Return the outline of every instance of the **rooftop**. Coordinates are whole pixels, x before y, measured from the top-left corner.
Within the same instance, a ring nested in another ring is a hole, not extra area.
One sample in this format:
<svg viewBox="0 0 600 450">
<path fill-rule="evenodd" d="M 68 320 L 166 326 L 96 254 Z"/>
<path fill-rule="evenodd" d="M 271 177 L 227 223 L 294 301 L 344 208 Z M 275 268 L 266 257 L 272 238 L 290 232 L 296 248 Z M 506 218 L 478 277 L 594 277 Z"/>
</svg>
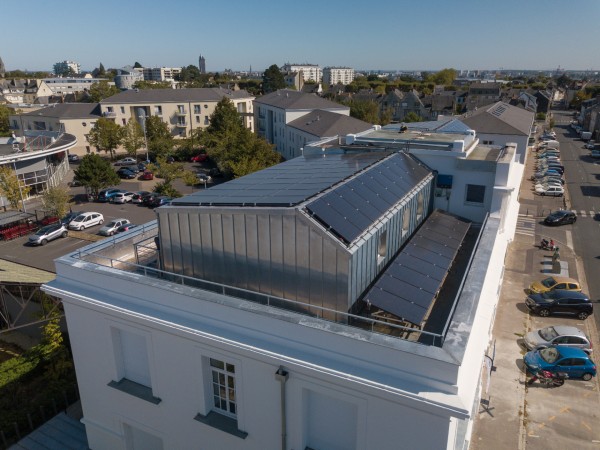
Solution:
<svg viewBox="0 0 600 450">
<path fill-rule="evenodd" d="M 465 124 L 474 129 L 480 134 L 496 134 L 519 135 L 529 136 L 534 119 L 534 113 L 519 107 L 510 105 L 503 102 L 497 102 L 493 104 L 465 114 L 461 120 Z"/>
<path fill-rule="evenodd" d="M 319 109 L 317 109 L 287 124 L 288 126 L 313 135 L 319 137 L 343 135 L 362 132 L 372 128 L 371 124 L 349 116 Z"/>
<path fill-rule="evenodd" d="M 308 94 L 294 90 L 282 89 L 262 96 L 255 99 L 255 103 L 268 105 L 287 110 L 302 110 L 325 109 L 329 110 L 334 109 L 349 110 L 349 107 L 320 97 L 315 94 Z"/>
<path fill-rule="evenodd" d="M 29 117 L 36 116 L 50 117 L 62 119 L 97 119 L 101 117 L 100 107 L 98 103 L 57 103 L 44 108 L 23 114 L 21 115 Z"/>
<path fill-rule="evenodd" d="M 151 89 L 135 90 L 135 89 L 124 91 L 101 101 L 100 104 L 131 103 L 158 102 L 158 103 L 197 102 L 209 101 L 218 102 L 224 97 L 231 99 L 252 99 L 254 97 L 244 90 L 237 90 L 218 88 L 191 88 L 187 89 Z"/>
</svg>

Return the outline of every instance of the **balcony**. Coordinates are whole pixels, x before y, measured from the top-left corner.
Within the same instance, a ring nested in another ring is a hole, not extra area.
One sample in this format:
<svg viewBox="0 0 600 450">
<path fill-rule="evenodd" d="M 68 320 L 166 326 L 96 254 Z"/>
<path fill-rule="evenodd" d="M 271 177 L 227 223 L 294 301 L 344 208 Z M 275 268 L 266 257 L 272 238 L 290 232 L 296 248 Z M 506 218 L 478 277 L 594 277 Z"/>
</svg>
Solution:
<svg viewBox="0 0 600 450">
<path fill-rule="evenodd" d="M 187 125 L 187 121 L 178 121 L 175 126 L 179 128 L 187 128 L 188 124 Z"/>
<path fill-rule="evenodd" d="M 176 111 L 176 115 L 179 116 L 187 116 L 187 111 L 184 107 L 183 109 L 179 109 Z"/>
<path fill-rule="evenodd" d="M 106 111 L 101 114 L 105 117 L 116 117 L 116 112 L 112 111 Z"/>
</svg>

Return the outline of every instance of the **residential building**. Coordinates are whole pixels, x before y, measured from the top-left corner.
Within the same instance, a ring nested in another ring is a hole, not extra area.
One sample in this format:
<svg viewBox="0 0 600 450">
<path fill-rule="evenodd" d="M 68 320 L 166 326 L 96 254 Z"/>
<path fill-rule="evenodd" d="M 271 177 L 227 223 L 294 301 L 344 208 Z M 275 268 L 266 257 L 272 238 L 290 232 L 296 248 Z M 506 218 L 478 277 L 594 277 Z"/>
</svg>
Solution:
<svg viewBox="0 0 600 450">
<path fill-rule="evenodd" d="M 144 67 L 143 70 L 143 76 L 144 80 L 149 81 L 166 81 L 173 82 L 175 81 L 175 77 L 181 73 L 181 68 L 172 68 L 162 67 L 148 68 Z"/>
<path fill-rule="evenodd" d="M 323 70 L 323 84 L 327 86 L 338 84 L 349 85 L 354 79 L 354 69 L 347 67 L 325 67 Z"/>
<path fill-rule="evenodd" d="M 537 90 L 533 95 L 537 98 L 537 113 L 543 113 L 547 114 L 550 110 L 552 102 L 552 93 L 548 91 Z"/>
<path fill-rule="evenodd" d="M 4 78 L 6 71 L 4 63 L 0 57 L 0 78 Z"/>
<path fill-rule="evenodd" d="M 55 63 L 53 67 L 54 73 L 58 76 L 70 76 L 75 75 L 81 73 L 81 68 L 79 63 L 73 61 L 69 61 L 65 60 L 65 61 Z"/>
<path fill-rule="evenodd" d="M 36 80 L 22 79 L 5 79 L 0 81 L 0 93 L 7 103 L 16 104 L 24 103 L 27 96 L 26 93 L 37 87 Z"/>
<path fill-rule="evenodd" d="M 195 88 L 191 89 L 165 89 L 127 90 L 105 99 L 100 102 L 101 114 L 105 117 L 112 118 L 120 125 L 125 125 L 130 118 L 135 117 L 142 125 L 143 117 L 156 116 L 160 117 L 169 127 L 173 136 L 187 137 L 191 131 L 208 127 L 210 118 L 218 102 L 225 97 L 231 100 L 241 116 L 245 126 L 251 130 L 254 130 L 253 103 L 254 97 L 244 90 L 235 90 L 219 88 Z"/>
<path fill-rule="evenodd" d="M 136 82 L 144 80 L 143 72 L 143 68 L 135 68 L 131 66 L 127 66 L 117 70 L 117 74 L 114 78 L 114 82 L 117 88 L 122 90 L 133 89 Z"/>
<path fill-rule="evenodd" d="M 90 131 L 98 119 L 102 117 L 100 107 L 98 103 L 58 103 L 44 108 L 21 114 L 13 114 L 9 116 L 9 123 L 12 131 L 18 136 L 25 136 L 27 132 L 34 131 L 43 131 L 67 133 L 76 139 L 76 144 L 70 148 L 70 152 L 80 155 L 89 154 L 92 150 L 87 139 Z"/>
<path fill-rule="evenodd" d="M 487 145 L 491 145 L 504 146 L 511 142 L 516 144 L 518 158 L 521 163 L 524 164 L 526 152 L 535 118 L 535 113 L 503 102 L 497 102 L 484 108 L 469 112 L 462 116 L 461 121 L 475 131 L 483 143 Z"/>
<path fill-rule="evenodd" d="M 284 80 L 287 86 L 294 87 L 298 91 L 302 91 L 304 85 L 304 81 L 303 76 L 301 72 L 288 72 L 284 74 Z"/>
<path fill-rule="evenodd" d="M 94 78 L 89 74 L 83 77 L 44 78 L 42 80 L 48 87 L 52 91 L 53 95 L 64 95 L 84 92 L 85 91 L 89 91 L 92 85 L 100 81 L 108 81 L 104 78 Z"/>
<path fill-rule="evenodd" d="M 199 57 L 199 71 L 201 74 L 205 74 L 206 72 L 206 66 L 205 57 L 201 55 Z"/>
<path fill-rule="evenodd" d="M 57 259 L 57 278 L 43 288 L 63 301 L 77 373 L 89 448 L 193 448 L 200 442 L 207 448 L 247 449 L 296 448 L 358 449 L 439 448 L 467 449 L 473 416 L 478 414 L 484 354 L 489 343 L 506 249 L 514 234 L 518 210 L 517 194 L 522 172 L 513 146 L 499 147 L 482 146 L 474 132 L 456 120 L 423 128 L 437 127 L 439 132 L 429 134 L 419 130 L 379 129 L 310 144 L 302 156 L 264 170 L 175 200 L 171 205 L 157 209 L 158 221 L 119 236 L 116 241 L 98 243 Z M 441 177 L 419 158 L 438 163 L 443 175 L 455 170 L 456 178 Z M 433 209 L 438 190 L 442 189 L 447 212 Z M 472 218 L 458 217 L 455 207 Z"/>
<path fill-rule="evenodd" d="M 329 137 L 344 136 L 348 134 L 354 134 L 363 132 L 374 128 L 373 125 L 358 119 L 334 112 L 318 109 L 310 112 L 288 123 L 286 127 L 287 139 L 286 154 L 282 155 L 288 160 L 302 155 L 302 150 L 306 145 L 323 139 Z"/>
<path fill-rule="evenodd" d="M 254 100 L 254 110 L 257 133 L 263 137 L 269 142 L 275 145 L 277 151 L 285 158 L 290 158 L 297 153 L 297 144 L 289 140 L 291 136 L 287 128 L 288 123 L 318 109 L 349 116 L 351 108 L 325 99 L 313 94 L 309 94 L 287 89 L 283 89 L 265 95 Z"/>
<path fill-rule="evenodd" d="M 301 73 L 303 78 L 303 82 L 312 81 L 319 83 L 322 81 L 322 69 L 317 65 L 305 63 L 306 64 L 293 64 L 287 63 L 281 68 L 282 72 L 288 72 L 286 73 L 296 72 Z"/>
<path fill-rule="evenodd" d="M 469 87 L 469 93 L 467 98 L 466 107 L 467 111 L 472 111 L 477 109 L 494 103 L 501 100 L 502 88 L 502 84 L 493 82 L 477 82 L 471 84 Z"/>
</svg>

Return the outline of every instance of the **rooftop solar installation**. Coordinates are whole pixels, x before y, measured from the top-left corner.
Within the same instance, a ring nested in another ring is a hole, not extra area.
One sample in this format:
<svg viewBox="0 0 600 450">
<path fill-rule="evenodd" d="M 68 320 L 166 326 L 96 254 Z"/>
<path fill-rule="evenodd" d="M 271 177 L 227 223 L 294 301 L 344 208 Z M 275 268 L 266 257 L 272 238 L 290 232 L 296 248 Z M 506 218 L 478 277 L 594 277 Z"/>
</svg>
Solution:
<svg viewBox="0 0 600 450">
<path fill-rule="evenodd" d="M 374 164 L 391 154 L 386 152 L 372 152 L 370 153 L 354 153 L 302 156 L 234 180 L 213 187 L 209 189 L 201 190 L 187 196 L 174 200 L 171 205 L 180 206 L 275 206 L 290 207 L 303 202 Z"/>
<path fill-rule="evenodd" d="M 376 307 L 414 324 L 420 325 L 427 314 L 439 291 L 470 227 L 470 222 L 437 210 L 432 213 L 406 245 L 380 276 L 364 298 Z"/>
<path fill-rule="evenodd" d="M 392 207 L 403 199 L 416 185 L 430 174 L 429 170 L 407 154 L 401 153 L 395 153 L 388 158 L 358 175 L 350 181 L 332 189 L 306 206 L 308 212 L 330 231 L 337 235 L 347 244 L 352 242 Z"/>
</svg>

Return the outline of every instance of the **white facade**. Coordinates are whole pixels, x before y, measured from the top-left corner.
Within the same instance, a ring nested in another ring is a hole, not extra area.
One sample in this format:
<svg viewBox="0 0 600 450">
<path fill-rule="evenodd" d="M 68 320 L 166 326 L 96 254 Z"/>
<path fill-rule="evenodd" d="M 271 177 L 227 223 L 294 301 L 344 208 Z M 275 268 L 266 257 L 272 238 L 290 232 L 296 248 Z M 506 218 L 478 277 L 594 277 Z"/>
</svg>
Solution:
<svg viewBox="0 0 600 450">
<path fill-rule="evenodd" d="M 54 95 L 68 94 L 80 92 L 83 92 L 90 89 L 92 85 L 100 81 L 107 81 L 107 79 L 87 77 L 77 78 L 68 77 L 66 78 L 46 78 L 42 80 Z"/>
<path fill-rule="evenodd" d="M 354 69 L 347 67 L 325 67 L 323 70 L 323 81 L 324 85 L 335 85 L 339 83 L 346 85 L 350 84 L 354 79 Z"/>
<path fill-rule="evenodd" d="M 155 67 L 157 68 L 143 68 L 143 79 L 147 81 L 174 81 L 175 77 L 180 74 L 182 68 Z"/>
<path fill-rule="evenodd" d="M 81 73 L 81 68 L 79 63 L 73 61 L 69 61 L 65 60 L 65 61 L 55 63 L 53 67 L 55 75 L 59 75 L 68 73 L 69 71 L 74 74 L 78 74 Z"/>
<path fill-rule="evenodd" d="M 306 82 L 310 80 L 320 83 L 322 80 L 323 73 L 321 68 L 317 65 L 311 64 L 293 64 L 287 63 L 280 69 L 284 72 L 301 72 L 302 74 L 303 82 Z"/>
</svg>

